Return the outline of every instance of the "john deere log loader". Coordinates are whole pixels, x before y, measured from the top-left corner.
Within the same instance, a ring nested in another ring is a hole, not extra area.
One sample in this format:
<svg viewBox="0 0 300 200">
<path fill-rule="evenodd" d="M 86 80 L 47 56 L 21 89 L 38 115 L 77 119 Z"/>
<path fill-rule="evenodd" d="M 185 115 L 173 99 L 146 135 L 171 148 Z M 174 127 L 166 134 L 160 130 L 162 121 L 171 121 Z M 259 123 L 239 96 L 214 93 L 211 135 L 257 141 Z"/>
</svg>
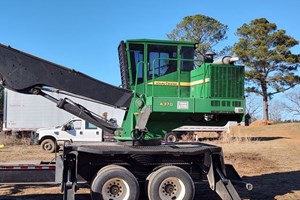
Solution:
<svg viewBox="0 0 300 200">
<path fill-rule="evenodd" d="M 242 121 L 244 113 L 244 67 L 234 65 L 234 59 L 227 57 L 215 62 L 211 59 L 196 60 L 194 54 L 197 43 L 191 42 L 151 40 L 143 39 L 122 41 L 118 48 L 122 87 L 116 87 L 97 80 L 74 70 L 57 65 L 53 63 L 4 45 L 0 45 L 0 77 L 2 85 L 7 88 L 21 93 L 40 95 L 57 104 L 58 108 L 63 109 L 95 125 L 112 134 L 118 142 L 86 143 L 66 143 L 63 149 L 63 153 L 56 161 L 56 181 L 60 181 L 65 200 L 74 200 L 76 190 L 82 186 L 88 185 L 91 190 L 92 200 L 105 199 L 129 200 L 134 199 L 167 200 L 176 199 L 185 200 L 198 198 L 195 194 L 202 190 L 200 183 L 207 182 L 208 187 L 223 199 L 240 199 L 228 174 L 229 168 L 224 163 L 221 148 L 201 143 L 168 143 L 162 142 L 164 136 L 175 128 L 186 125 L 223 125 L 230 121 Z M 56 99 L 45 90 L 65 93 L 122 109 L 127 110 L 121 127 L 95 113 L 91 112 L 79 104 L 68 99 Z"/>
</svg>

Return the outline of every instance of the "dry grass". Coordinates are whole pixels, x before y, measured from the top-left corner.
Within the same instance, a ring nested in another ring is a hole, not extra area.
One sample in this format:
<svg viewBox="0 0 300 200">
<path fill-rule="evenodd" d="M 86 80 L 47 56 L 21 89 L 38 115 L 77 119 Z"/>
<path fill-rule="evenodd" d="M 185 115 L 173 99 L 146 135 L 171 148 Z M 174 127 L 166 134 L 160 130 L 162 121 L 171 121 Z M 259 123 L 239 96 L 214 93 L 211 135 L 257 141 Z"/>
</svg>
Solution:
<svg viewBox="0 0 300 200">
<path fill-rule="evenodd" d="M 249 143 L 257 141 L 257 139 L 251 137 L 246 134 L 245 134 L 242 136 L 236 136 L 235 134 L 231 133 L 222 133 L 219 135 L 213 132 L 198 132 L 197 135 L 198 135 L 198 139 L 202 142 L 216 144 L 236 143 Z"/>
<path fill-rule="evenodd" d="M 7 135 L 3 133 L 0 133 L 0 145 L 8 146 L 9 145 L 30 145 L 31 143 L 31 139 L 29 138 L 18 138 L 15 136 L 11 135 Z"/>
</svg>

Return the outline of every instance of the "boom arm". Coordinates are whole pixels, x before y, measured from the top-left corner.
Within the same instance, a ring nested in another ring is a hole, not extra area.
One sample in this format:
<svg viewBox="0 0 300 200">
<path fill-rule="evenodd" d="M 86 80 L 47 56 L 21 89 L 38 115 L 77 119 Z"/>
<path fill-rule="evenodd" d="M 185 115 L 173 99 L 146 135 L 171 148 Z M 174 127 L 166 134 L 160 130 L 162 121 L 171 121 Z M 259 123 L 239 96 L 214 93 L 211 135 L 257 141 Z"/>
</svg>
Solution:
<svg viewBox="0 0 300 200">
<path fill-rule="evenodd" d="M 132 98 L 132 91 L 110 85 L 92 78 L 79 72 L 53 63 L 4 45 L 0 44 L 0 80 L 2 85 L 7 88 L 25 94 L 38 94 L 56 103 L 58 107 L 63 109 L 109 132 L 113 133 L 118 128 L 114 124 L 92 113 L 80 105 L 73 102 L 67 99 L 58 100 L 44 92 L 40 88 L 46 87 L 50 87 L 65 91 L 116 107 L 128 109 Z"/>
<path fill-rule="evenodd" d="M 28 94 L 32 93 L 31 89 L 37 86 L 47 86 L 66 91 L 104 103 L 112 106 L 129 108 L 132 96 L 132 91 L 113 86 L 95 79 L 76 71 L 53 63 L 4 45 L 0 44 L 0 76 L 3 86 L 9 89 Z"/>
</svg>

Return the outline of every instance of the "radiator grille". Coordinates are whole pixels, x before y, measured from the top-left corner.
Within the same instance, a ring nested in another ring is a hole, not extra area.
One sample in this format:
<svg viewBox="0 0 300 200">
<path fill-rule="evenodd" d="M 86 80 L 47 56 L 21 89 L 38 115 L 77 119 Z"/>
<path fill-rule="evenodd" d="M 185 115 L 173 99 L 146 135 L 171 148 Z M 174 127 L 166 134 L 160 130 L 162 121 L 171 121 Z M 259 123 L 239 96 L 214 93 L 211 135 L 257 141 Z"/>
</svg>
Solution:
<svg viewBox="0 0 300 200">
<path fill-rule="evenodd" d="M 243 67 L 231 66 L 213 66 L 212 64 L 211 69 L 211 97 L 216 98 L 243 98 L 244 94 L 244 69 Z"/>
</svg>

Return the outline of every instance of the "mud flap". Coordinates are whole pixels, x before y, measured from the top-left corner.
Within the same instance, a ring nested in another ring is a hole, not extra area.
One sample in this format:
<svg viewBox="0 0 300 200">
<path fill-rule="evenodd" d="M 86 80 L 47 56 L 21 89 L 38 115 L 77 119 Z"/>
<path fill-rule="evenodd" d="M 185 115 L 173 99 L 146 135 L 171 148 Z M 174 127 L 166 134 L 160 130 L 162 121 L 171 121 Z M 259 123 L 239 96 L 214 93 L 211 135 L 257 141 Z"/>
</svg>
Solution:
<svg viewBox="0 0 300 200">
<path fill-rule="evenodd" d="M 231 181 L 226 177 L 221 168 L 220 161 L 216 160 L 215 158 L 214 162 L 211 156 L 211 160 L 209 170 L 207 174 L 207 178 L 209 183 L 210 188 L 218 194 L 221 199 L 226 200 L 239 200 L 241 199 L 239 195 L 235 189 Z"/>
<path fill-rule="evenodd" d="M 233 166 L 229 164 L 225 164 L 226 174 L 227 178 L 231 180 L 231 181 L 234 185 L 238 185 L 241 186 L 247 190 L 250 191 L 253 189 L 253 185 L 250 183 L 243 181 L 242 179 L 237 172 Z"/>
</svg>

